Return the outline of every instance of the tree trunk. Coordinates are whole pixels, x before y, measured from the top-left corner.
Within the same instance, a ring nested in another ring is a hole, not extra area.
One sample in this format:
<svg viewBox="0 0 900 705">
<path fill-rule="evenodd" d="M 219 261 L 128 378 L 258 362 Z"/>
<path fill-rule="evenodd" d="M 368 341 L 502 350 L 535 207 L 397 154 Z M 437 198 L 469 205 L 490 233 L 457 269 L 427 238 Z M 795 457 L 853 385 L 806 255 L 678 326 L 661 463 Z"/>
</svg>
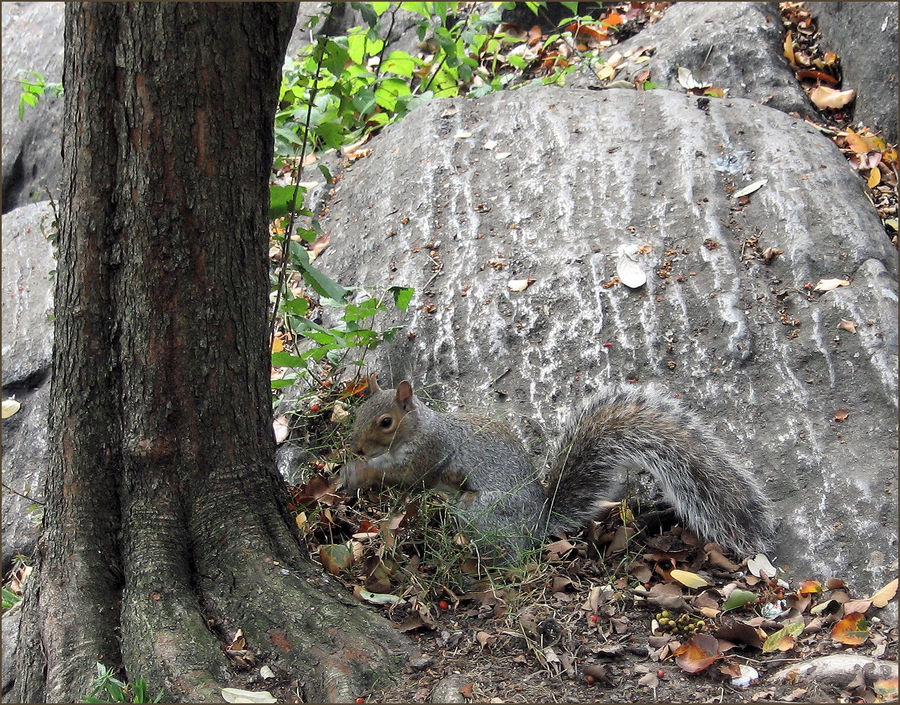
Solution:
<svg viewBox="0 0 900 705">
<path fill-rule="evenodd" d="M 70 701 L 84 698 L 99 662 L 123 668 L 128 679 L 146 678 L 152 695 L 164 690 L 164 700 L 220 701 L 219 687 L 236 684 L 239 669 L 221 650 L 240 628 L 261 662 L 300 681 L 307 699 L 346 700 L 357 695 L 402 654 L 406 643 L 386 622 L 353 601 L 308 561 L 298 544 L 275 465 L 271 420 L 267 319 L 268 179 L 273 151 L 273 123 L 281 63 L 297 10 L 294 4 L 71 3 L 66 5 L 64 163 L 50 419 L 51 452 L 44 526 L 25 602 L 16 693 L 20 701 Z"/>
</svg>

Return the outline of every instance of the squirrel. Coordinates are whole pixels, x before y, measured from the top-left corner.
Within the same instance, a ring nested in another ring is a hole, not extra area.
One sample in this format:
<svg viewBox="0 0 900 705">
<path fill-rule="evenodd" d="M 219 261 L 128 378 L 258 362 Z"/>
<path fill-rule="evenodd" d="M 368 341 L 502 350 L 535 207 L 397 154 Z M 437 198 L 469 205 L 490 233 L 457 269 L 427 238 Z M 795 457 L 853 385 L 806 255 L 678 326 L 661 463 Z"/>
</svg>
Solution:
<svg viewBox="0 0 900 705">
<path fill-rule="evenodd" d="M 774 529 L 770 505 L 757 476 L 736 462 L 725 443 L 680 403 L 651 389 L 612 386 L 590 398 L 564 428 L 553 452 L 545 490 L 520 441 L 502 422 L 482 416 L 434 411 L 414 396 L 412 385 L 404 379 L 395 389 L 380 390 L 373 374 L 369 380 L 371 396 L 359 406 L 350 436 L 351 450 L 362 458 L 346 463 L 341 479 L 348 490 L 383 485 L 432 488 L 460 493 L 453 510 L 478 545 L 497 547 L 508 562 L 515 562 L 523 550 L 556 533 L 576 531 L 622 497 L 629 471 L 639 468 L 648 470 L 683 523 L 701 538 L 719 544 L 743 556 L 766 548 Z"/>
</svg>

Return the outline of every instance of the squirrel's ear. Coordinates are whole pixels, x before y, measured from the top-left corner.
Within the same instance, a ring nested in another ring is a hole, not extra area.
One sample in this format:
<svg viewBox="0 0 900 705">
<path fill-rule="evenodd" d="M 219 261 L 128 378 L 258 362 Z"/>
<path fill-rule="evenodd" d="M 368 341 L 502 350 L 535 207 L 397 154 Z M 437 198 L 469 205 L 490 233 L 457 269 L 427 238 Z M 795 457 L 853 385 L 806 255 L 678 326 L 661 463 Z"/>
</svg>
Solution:
<svg viewBox="0 0 900 705">
<path fill-rule="evenodd" d="M 409 381 L 404 380 L 398 384 L 396 391 L 396 403 L 405 411 L 411 411 L 414 406 L 414 399 L 412 387 Z"/>
<path fill-rule="evenodd" d="M 381 391 L 377 381 L 378 372 L 373 372 L 368 377 L 368 385 L 369 393 L 373 394 Z"/>
</svg>

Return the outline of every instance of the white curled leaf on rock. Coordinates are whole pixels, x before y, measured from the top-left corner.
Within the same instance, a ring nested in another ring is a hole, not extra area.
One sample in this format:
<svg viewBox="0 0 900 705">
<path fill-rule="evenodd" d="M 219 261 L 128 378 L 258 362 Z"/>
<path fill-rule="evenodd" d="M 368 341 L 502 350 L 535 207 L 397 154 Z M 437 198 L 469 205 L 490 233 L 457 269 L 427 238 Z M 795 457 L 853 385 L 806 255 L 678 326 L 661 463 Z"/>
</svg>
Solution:
<svg viewBox="0 0 900 705">
<path fill-rule="evenodd" d="M 401 598 L 395 595 L 386 593 L 374 593 L 360 588 L 359 593 L 360 598 L 365 601 L 375 605 L 396 604 L 404 602 Z"/>
<path fill-rule="evenodd" d="M 646 273 L 638 260 L 640 248 L 636 245 L 626 245 L 618 247 L 618 255 L 616 267 L 618 277 L 621 282 L 630 288 L 638 288 L 644 285 L 647 279 Z"/>
<path fill-rule="evenodd" d="M 765 555 L 760 553 L 753 558 L 747 560 L 747 567 L 751 574 L 757 577 L 761 577 L 761 572 L 765 572 L 766 576 L 770 577 L 774 577 L 777 571 L 777 570 Z"/>
<path fill-rule="evenodd" d="M 508 282 L 508 288 L 512 291 L 519 292 L 523 291 L 537 280 L 525 278 L 527 279 L 513 279 Z"/>
<path fill-rule="evenodd" d="M 735 192 L 732 197 L 736 199 L 744 196 L 748 196 L 758 190 L 763 186 L 767 184 L 768 180 L 769 179 L 765 178 L 756 181 Z"/>
<path fill-rule="evenodd" d="M 831 291 L 837 288 L 850 285 L 850 280 L 833 278 L 831 279 L 821 279 L 814 287 L 813 291 L 817 291 L 826 292 Z"/>
<path fill-rule="evenodd" d="M 851 102 L 855 97 L 855 92 L 853 89 L 843 90 L 838 90 L 824 86 L 818 86 L 808 93 L 810 99 L 819 109 L 837 109 L 842 108 Z"/>
<path fill-rule="evenodd" d="M 277 701 L 273 695 L 267 691 L 251 691 L 234 688 L 222 688 L 221 693 L 224 701 L 228 703 L 276 703 Z"/>
<path fill-rule="evenodd" d="M 695 79 L 691 70 L 685 67 L 678 67 L 677 72 L 677 78 L 679 85 L 686 90 L 691 90 L 699 88 L 705 88 L 709 84 L 704 84 L 699 82 Z"/>
<path fill-rule="evenodd" d="M 746 688 L 753 682 L 759 679 L 759 672 L 751 666 L 743 664 L 738 665 L 740 675 L 733 678 L 731 682 L 732 686 L 740 688 Z"/>
<path fill-rule="evenodd" d="M 13 398 L 2 400 L 2 418 L 5 419 L 10 417 L 20 410 L 22 404 Z"/>
<path fill-rule="evenodd" d="M 272 423 L 276 444 L 280 444 L 286 440 L 290 432 L 289 421 L 285 415 L 275 418 Z"/>
</svg>

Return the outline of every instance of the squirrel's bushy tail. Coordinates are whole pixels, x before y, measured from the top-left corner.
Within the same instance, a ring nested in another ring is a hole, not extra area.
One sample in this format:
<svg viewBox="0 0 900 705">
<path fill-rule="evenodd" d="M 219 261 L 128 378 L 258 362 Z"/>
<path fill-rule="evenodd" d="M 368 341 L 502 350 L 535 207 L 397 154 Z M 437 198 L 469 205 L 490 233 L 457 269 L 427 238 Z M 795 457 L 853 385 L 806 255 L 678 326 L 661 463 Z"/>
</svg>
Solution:
<svg viewBox="0 0 900 705">
<path fill-rule="evenodd" d="M 605 502 L 620 500 L 629 470 L 645 469 L 651 473 L 666 500 L 685 524 L 703 540 L 716 542 L 743 555 L 765 549 L 773 529 L 770 505 L 756 475 L 737 463 L 722 441 L 687 408 L 675 400 L 646 389 L 616 387 L 599 394 L 588 402 L 563 432 L 549 475 L 545 513 L 548 518 L 548 532 L 575 530 L 597 515 Z"/>
</svg>

